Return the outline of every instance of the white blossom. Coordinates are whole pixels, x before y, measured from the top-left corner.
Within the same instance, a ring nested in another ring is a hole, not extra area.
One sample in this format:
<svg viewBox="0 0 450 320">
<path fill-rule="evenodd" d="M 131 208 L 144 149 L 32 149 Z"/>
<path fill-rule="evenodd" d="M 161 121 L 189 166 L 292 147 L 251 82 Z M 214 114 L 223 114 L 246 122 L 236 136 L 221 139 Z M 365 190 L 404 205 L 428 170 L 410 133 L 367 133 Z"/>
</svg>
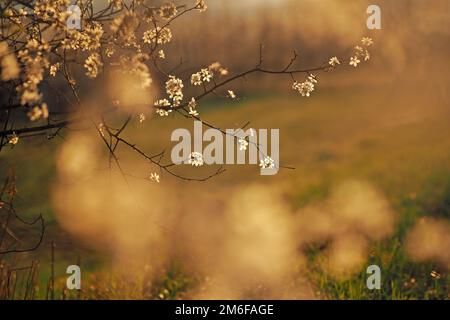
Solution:
<svg viewBox="0 0 450 320">
<path fill-rule="evenodd" d="M 270 168 L 268 169 L 273 169 L 275 167 L 275 163 L 273 159 L 268 156 L 265 156 L 265 158 L 261 160 L 259 166 L 263 169 Z"/>
<path fill-rule="evenodd" d="M 19 139 L 19 137 L 15 134 L 17 133 L 13 133 L 13 135 L 9 138 L 8 143 L 14 145 L 16 145 L 18 143 Z"/>
<path fill-rule="evenodd" d="M 249 143 L 244 139 L 246 138 L 241 138 L 238 140 L 239 146 L 239 150 L 242 151 L 246 151 Z"/>
<path fill-rule="evenodd" d="M 310 74 L 307 79 L 307 80 L 301 83 L 297 82 L 297 81 L 293 84 L 292 88 L 297 91 L 303 96 L 310 97 L 311 92 L 313 92 L 315 88 L 315 84 L 318 82 L 315 76 L 311 74 Z"/>
<path fill-rule="evenodd" d="M 363 37 L 361 41 L 362 44 L 366 46 L 371 46 L 374 42 L 372 38 L 368 37 Z"/>
<path fill-rule="evenodd" d="M 360 62 L 361 62 L 358 58 L 357 56 L 353 56 L 355 57 L 351 57 L 350 60 L 349 64 L 352 66 L 357 67 Z"/>
<path fill-rule="evenodd" d="M 197 107 L 197 103 L 195 99 L 196 98 L 192 98 L 188 105 L 189 109 L 189 113 L 190 115 L 195 117 L 199 115 L 199 114 L 196 109 Z"/>
<path fill-rule="evenodd" d="M 169 80 L 166 83 L 166 91 L 169 96 L 172 100 L 173 102 L 173 106 L 179 106 L 181 102 L 183 99 L 183 93 L 182 89 L 184 88 L 184 85 L 181 79 L 177 78 L 174 76 L 169 76 Z"/>
<path fill-rule="evenodd" d="M 194 73 L 196 74 L 192 74 L 191 79 L 191 84 L 197 86 L 201 85 L 202 84 L 202 80 L 201 75 L 200 73 Z"/>
<path fill-rule="evenodd" d="M 155 182 L 160 183 L 160 175 L 156 173 L 151 173 L 150 178 L 150 180 Z"/>
<path fill-rule="evenodd" d="M 337 67 L 335 66 L 340 65 L 340 62 L 336 56 L 335 56 L 331 58 L 330 57 L 329 64 L 332 67 Z"/>
<path fill-rule="evenodd" d="M 162 117 L 167 116 L 172 112 L 172 110 L 158 109 L 160 108 L 156 109 L 156 113 Z"/>
<path fill-rule="evenodd" d="M 197 166 L 202 166 L 204 163 L 203 155 L 201 153 L 197 152 L 191 152 L 188 162 L 190 164 L 193 166 L 199 167 Z"/>
</svg>

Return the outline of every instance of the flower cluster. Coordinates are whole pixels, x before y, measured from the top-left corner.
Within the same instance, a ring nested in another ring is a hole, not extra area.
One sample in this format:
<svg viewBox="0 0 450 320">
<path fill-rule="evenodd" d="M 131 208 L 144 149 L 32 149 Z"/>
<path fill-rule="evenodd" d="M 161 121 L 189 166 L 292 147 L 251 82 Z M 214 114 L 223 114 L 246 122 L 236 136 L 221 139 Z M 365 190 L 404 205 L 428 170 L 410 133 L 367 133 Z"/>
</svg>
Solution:
<svg viewBox="0 0 450 320">
<path fill-rule="evenodd" d="M 67 50 L 75 50 L 90 51 L 97 50 L 101 45 L 101 39 L 104 33 L 102 25 L 98 22 L 94 22 L 89 24 L 84 27 L 82 31 L 74 29 L 68 30 L 66 37 L 62 42 L 62 46 Z"/>
<path fill-rule="evenodd" d="M 263 169 L 273 169 L 275 167 L 275 163 L 273 159 L 268 156 L 265 156 L 264 159 L 260 160 L 260 162 L 259 166 Z"/>
<path fill-rule="evenodd" d="M 315 84 L 318 82 L 316 78 L 317 77 L 310 73 L 306 81 L 300 83 L 296 81 L 293 85 L 292 88 L 297 91 L 303 96 L 310 97 L 311 92 L 313 92 L 315 88 Z"/>
<path fill-rule="evenodd" d="M 155 102 L 154 105 L 157 109 L 156 108 L 156 113 L 161 116 L 168 116 L 171 111 L 172 113 L 172 110 L 171 109 L 167 109 L 171 107 L 169 100 L 165 99 L 160 99 Z"/>
<path fill-rule="evenodd" d="M 43 21 L 48 22 L 54 23 L 54 25 L 64 25 L 69 15 L 69 14 L 66 10 L 67 6 L 70 4 L 70 0 L 35 0 L 33 12 L 37 17 Z"/>
<path fill-rule="evenodd" d="M 225 76 L 229 74 L 229 71 L 218 62 L 216 62 L 211 64 L 208 68 L 204 68 L 202 69 L 198 72 L 191 75 L 191 84 L 195 86 L 199 86 L 203 84 L 211 82 L 214 76 L 214 72 L 220 76 Z"/>
<path fill-rule="evenodd" d="M 211 81 L 212 80 L 214 75 L 212 71 L 208 68 L 203 68 L 198 72 L 194 74 L 192 74 L 191 79 L 191 84 L 197 86 L 204 84 L 202 83 L 207 83 Z"/>
<path fill-rule="evenodd" d="M 99 72 L 99 68 L 101 68 L 103 64 L 100 55 L 97 53 L 95 53 L 91 55 L 85 60 L 84 66 L 86 69 L 86 75 L 91 78 L 96 78 Z"/>
<path fill-rule="evenodd" d="M 48 118 L 49 114 L 47 104 L 45 103 L 41 104 L 43 105 L 38 106 L 34 106 L 27 114 L 29 118 L 31 121 L 35 121 L 41 119 L 41 118 L 44 119 Z"/>
<path fill-rule="evenodd" d="M 156 111 L 156 113 L 162 117 L 167 116 L 172 112 L 172 110 L 168 110 L 157 108 Z"/>
<path fill-rule="evenodd" d="M 168 2 L 163 5 L 157 10 L 157 14 L 164 19 L 168 20 L 171 19 L 176 16 L 178 12 L 177 7 L 173 2 Z"/>
<path fill-rule="evenodd" d="M 49 65 L 48 59 L 46 58 L 46 54 L 50 49 L 49 45 L 45 42 L 40 42 L 35 39 L 29 39 L 24 49 L 20 50 L 18 53 L 18 57 L 20 61 L 24 66 L 23 79 L 22 84 L 17 87 L 17 90 L 21 96 L 21 105 L 33 105 L 41 100 L 42 96 L 39 90 L 38 86 L 43 79 L 44 71 Z"/>
<path fill-rule="evenodd" d="M 166 91 L 169 96 L 170 99 L 172 99 L 172 107 L 176 107 L 180 105 L 182 100 L 183 100 L 183 89 L 184 85 L 182 80 L 173 76 L 169 76 L 169 80 L 167 81 L 166 82 Z"/>
<path fill-rule="evenodd" d="M 328 62 L 329 67 L 331 70 L 335 68 L 339 65 L 340 65 L 340 63 L 339 59 L 335 56 L 333 57 L 331 57 Z"/>
<path fill-rule="evenodd" d="M 165 76 L 163 84 L 164 97 L 153 103 L 157 114 L 162 117 L 169 116 L 174 110 L 180 110 L 184 116 L 199 119 L 198 102 L 194 97 L 184 102 L 184 83 L 180 76 L 172 75 L 177 68 L 168 69 L 168 63 L 174 60 L 160 61 L 166 58 L 166 52 L 161 48 L 172 40 L 171 21 L 192 10 L 205 11 L 207 7 L 205 0 L 192 0 L 192 6 L 177 5 L 171 0 L 155 6 L 148 4 L 142 0 L 107 0 L 110 5 L 105 11 L 94 12 L 93 8 L 82 8 L 83 30 L 68 30 L 66 23 L 69 0 L 35 0 L 26 5 L 7 4 L 0 19 L 19 26 L 12 28 L 5 27 L 0 34 L 0 80 L 5 81 L 20 79 L 20 85 L 13 82 L 7 84 L 16 86 L 23 107 L 31 121 L 49 118 L 48 106 L 43 101 L 39 88 L 45 75 L 55 77 L 59 69 L 62 76 L 58 81 L 67 81 L 78 101 L 84 101 L 76 95 L 74 84 L 78 74 L 73 67 L 84 66 L 86 76 L 93 79 L 103 72 L 108 74 L 133 75 L 124 77 L 126 85 L 139 83 L 143 89 L 149 89 L 153 81 L 149 68 Z M 225 81 L 217 80 L 229 75 L 229 71 L 218 62 L 203 65 L 200 70 L 187 77 L 193 86 L 203 86 L 204 91 L 197 99 L 212 93 L 224 92 L 224 98 L 237 99 L 236 93 L 224 86 L 236 79 L 243 78 L 250 73 L 259 72 L 296 75 L 303 72 L 306 78 L 303 82 L 295 82 L 291 87 L 304 97 L 310 97 L 318 82 L 316 76 L 306 71 L 291 71 L 292 62 L 287 68 L 280 71 L 271 72 L 263 67 L 261 55 L 260 65 Z M 350 65 L 356 67 L 362 60 L 366 61 L 371 58 L 368 49 L 373 43 L 372 38 L 364 37 L 350 60 Z M 111 144 L 120 141 L 118 135 L 112 134 L 109 124 L 101 123 L 96 128 L 105 139 L 107 134 Z M 334 55 L 320 67 L 304 70 L 332 70 L 342 63 Z M 199 152 L 191 152 L 186 162 L 197 167 L 204 164 L 203 155 Z M 7 129 L 6 137 L 11 145 L 17 144 L 21 130 L 12 127 Z M 248 137 L 235 136 L 240 151 L 246 151 L 252 140 Z M 259 165 L 263 168 L 275 168 L 275 161 L 267 156 L 262 156 Z M 147 116 L 137 108 L 133 108 L 134 116 L 142 124 Z M 152 172 L 148 179 L 157 182 L 161 181 L 159 175 Z M 55 119 L 48 119 L 48 124 L 59 123 L 55 112 Z M 49 81 L 50 86 L 57 81 Z M 156 87 L 151 93 L 158 92 Z M 114 106 L 119 105 L 112 100 Z M 10 135 L 14 130 L 17 134 Z M 249 135 L 253 136 L 253 129 Z"/>
<path fill-rule="evenodd" d="M 143 39 L 144 43 L 151 44 L 164 44 L 170 42 L 172 38 L 172 34 L 170 29 L 166 27 L 162 28 L 160 27 L 156 27 L 156 28 L 148 30 L 144 32 Z"/>
<path fill-rule="evenodd" d="M 371 46 L 373 44 L 373 40 L 372 39 L 368 37 L 364 37 L 361 41 L 363 47 L 362 47 L 358 45 L 354 47 L 354 54 L 350 59 L 350 60 L 349 64 L 354 67 L 357 67 L 361 61 L 361 60 L 368 61 L 370 58 L 370 54 L 367 48 Z"/>
<path fill-rule="evenodd" d="M 55 77 L 57 72 L 58 71 L 60 67 L 60 63 L 58 63 L 60 62 L 56 63 L 50 66 L 49 73 L 51 76 Z"/>
</svg>

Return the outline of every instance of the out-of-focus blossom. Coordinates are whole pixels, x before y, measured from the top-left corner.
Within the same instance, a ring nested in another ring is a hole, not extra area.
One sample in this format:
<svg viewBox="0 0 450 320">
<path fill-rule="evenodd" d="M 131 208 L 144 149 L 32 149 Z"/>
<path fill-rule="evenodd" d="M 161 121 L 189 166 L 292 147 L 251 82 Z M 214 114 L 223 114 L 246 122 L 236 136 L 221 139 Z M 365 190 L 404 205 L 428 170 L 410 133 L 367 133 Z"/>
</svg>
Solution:
<svg viewBox="0 0 450 320">
<path fill-rule="evenodd" d="M 357 67 L 360 62 L 360 61 L 357 56 L 353 56 L 355 57 L 351 57 L 350 60 L 349 64 L 352 66 Z"/>
<path fill-rule="evenodd" d="M 35 121 L 41 119 L 41 118 L 45 119 L 48 118 L 49 114 L 47 105 L 48 104 L 44 103 L 40 106 L 36 106 L 31 109 L 28 113 L 28 116 L 31 121 Z"/>
<path fill-rule="evenodd" d="M 99 70 L 103 65 L 100 55 L 97 53 L 95 53 L 91 55 L 85 60 L 84 66 L 87 70 L 86 75 L 91 78 L 95 78 L 98 76 Z"/>
<path fill-rule="evenodd" d="M 236 99 L 237 96 L 236 95 L 234 92 L 235 91 L 229 90 L 228 91 L 228 96 L 232 99 Z"/>
<path fill-rule="evenodd" d="M 15 134 L 17 133 L 13 133 L 13 135 L 9 138 L 8 143 L 14 145 L 16 145 L 18 143 L 19 139 L 19 137 Z"/>
<path fill-rule="evenodd" d="M 197 102 L 196 102 L 195 98 L 192 98 L 188 105 L 189 109 L 189 113 L 190 115 L 195 117 L 199 115 L 198 111 L 196 110 L 197 106 Z"/>
<path fill-rule="evenodd" d="M 160 182 L 160 175 L 156 173 L 151 173 L 150 178 L 150 180 L 158 183 Z"/>
<path fill-rule="evenodd" d="M 144 33 L 143 38 L 144 43 L 151 44 L 157 43 L 158 44 L 164 44 L 170 42 L 172 38 L 172 34 L 170 29 L 166 27 L 162 28 L 158 27 L 153 29 L 145 31 Z"/>
</svg>

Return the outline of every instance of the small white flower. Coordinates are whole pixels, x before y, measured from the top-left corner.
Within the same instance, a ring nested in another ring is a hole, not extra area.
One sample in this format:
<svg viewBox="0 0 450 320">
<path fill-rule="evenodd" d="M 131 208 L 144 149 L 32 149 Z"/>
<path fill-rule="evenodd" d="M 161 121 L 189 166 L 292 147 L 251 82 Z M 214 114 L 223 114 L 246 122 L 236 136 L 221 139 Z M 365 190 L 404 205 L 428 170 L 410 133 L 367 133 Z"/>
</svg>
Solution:
<svg viewBox="0 0 450 320">
<path fill-rule="evenodd" d="M 199 115 L 199 113 L 194 109 L 190 108 L 189 111 L 189 115 L 190 115 L 194 117 L 200 116 Z"/>
<path fill-rule="evenodd" d="M 157 27 L 154 29 L 148 30 L 144 32 L 143 36 L 142 40 L 143 39 L 144 43 L 151 44 L 165 44 L 171 41 L 172 39 L 172 34 L 170 29 L 166 27 L 162 28 L 161 27 Z"/>
<path fill-rule="evenodd" d="M 55 77 L 56 75 L 56 73 L 60 66 L 60 63 L 56 63 L 56 64 L 50 66 L 50 68 L 49 72 L 51 76 Z"/>
<path fill-rule="evenodd" d="M 191 79 L 191 84 L 195 86 L 198 86 L 202 84 L 201 74 L 199 73 L 194 73 L 196 74 L 192 74 Z"/>
<path fill-rule="evenodd" d="M 190 155 L 188 162 L 190 164 L 193 166 L 197 166 L 195 167 L 202 166 L 204 163 L 203 156 L 201 153 L 197 152 L 192 152 Z"/>
<path fill-rule="evenodd" d="M 236 93 L 235 95 L 234 91 L 230 90 L 228 90 L 228 96 L 232 99 L 236 99 Z"/>
<path fill-rule="evenodd" d="M 274 160 L 268 156 L 265 156 L 265 158 L 261 160 L 259 165 L 262 169 L 266 169 L 267 168 L 272 169 L 274 168 L 275 164 Z"/>
<path fill-rule="evenodd" d="M 213 73 L 210 69 L 206 68 L 202 69 L 201 70 L 200 72 L 203 83 L 204 82 L 210 82 L 213 77 Z"/>
<path fill-rule="evenodd" d="M 330 66 L 335 67 L 338 65 L 340 65 L 340 62 L 336 56 L 335 56 L 331 58 L 330 57 L 329 64 Z"/>
<path fill-rule="evenodd" d="M 357 56 L 353 56 L 355 57 L 351 57 L 350 62 L 349 64 L 355 67 L 357 67 L 360 62 L 361 62 Z"/>
<path fill-rule="evenodd" d="M 13 133 L 13 135 L 9 138 L 8 143 L 14 145 L 16 145 L 18 143 L 19 139 L 19 137 L 15 134 L 17 133 Z"/>
<path fill-rule="evenodd" d="M 361 41 L 362 44 L 366 46 L 370 46 L 375 42 L 371 39 L 373 38 L 367 37 L 363 37 Z"/>
<path fill-rule="evenodd" d="M 249 143 L 244 139 L 246 138 L 241 138 L 238 140 L 239 146 L 239 150 L 242 151 L 246 151 Z"/>
<path fill-rule="evenodd" d="M 99 123 L 98 128 L 98 130 L 102 136 L 103 137 L 105 137 L 105 131 L 104 133 L 105 129 L 106 129 L 104 124 L 103 123 Z"/>
<path fill-rule="evenodd" d="M 98 75 L 103 64 L 101 58 L 101 56 L 97 53 L 92 53 L 85 61 L 84 66 L 86 69 L 86 75 L 90 78 L 96 78 Z"/>
<path fill-rule="evenodd" d="M 167 116 L 168 116 L 171 111 L 172 113 L 172 110 L 158 109 L 160 108 L 156 109 L 156 113 L 162 117 Z"/>
<path fill-rule="evenodd" d="M 354 47 L 355 51 L 357 55 L 361 54 L 365 51 L 364 50 L 360 45 L 359 47 L 358 45 Z"/>
<path fill-rule="evenodd" d="M 170 107 L 170 103 L 169 100 L 165 99 L 159 99 L 161 100 L 157 100 L 154 104 L 154 106 L 159 107 Z"/>
<path fill-rule="evenodd" d="M 158 183 L 160 182 L 160 175 L 156 173 L 151 173 L 150 178 L 150 180 Z"/>
</svg>

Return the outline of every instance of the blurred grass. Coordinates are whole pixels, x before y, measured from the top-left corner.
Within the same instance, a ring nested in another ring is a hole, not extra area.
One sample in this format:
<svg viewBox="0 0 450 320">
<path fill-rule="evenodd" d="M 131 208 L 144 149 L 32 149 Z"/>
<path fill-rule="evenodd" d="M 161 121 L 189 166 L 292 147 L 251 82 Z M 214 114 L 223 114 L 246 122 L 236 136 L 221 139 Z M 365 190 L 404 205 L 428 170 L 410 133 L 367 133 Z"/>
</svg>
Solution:
<svg viewBox="0 0 450 320">
<path fill-rule="evenodd" d="M 398 87 L 380 87 L 354 89 L 330 88 L 316 92 L 311 99 L 305 99 L 293 94 L 269 96 L 265 94 L 245 97 L 236 102 L 208 101 L 200 104 L 200 113 L 209 121 L 224 128 L 234 128 L 250 120 L 252 128 L 281 128 L 281 158 L 284 165 L 295 166 L 295 170 L 281 170 L 278 175 L 270 178 L 259 176 L 257 168 L 249 166 L 226 166 L 228 172 L 202 185 L 197 185 L 199 189 L 213 186 L 219 191 L 230 187 L 239 188 L 240 184 L 255 181 L 275 186 L 282 185 L 288 187 L 291 206 L 295 209 L 324 199 L 334 185 L 345 179 L 354 178 L 367 180 L 376 186 L 390 202 L 400 216 L 395 236 L 383 242 L 371 244 L 372 255 L 368 264 L 379 264 L 383 271 L 382 290 L 367 291 L 365 269 L 349 280 L 338 282 L 330 278 L 317 267 L 315 261 L 321 249 L 311 247 L 309 251 L 310 266 L 307 274 L 316 286 L 321 298 L 368 299 L 424 299 L 435 298 L 448 299 L 448 277 L 443 268 L 433 263 L 415 263 L 409 260 L 402 248 L 404 234 L 419 217 L 432 215 L 449 218 L 450 208 L 450 128 L 448 124 L 449 111 L 444 100 L 405 95 Z M 78 255 L 82 257 L 86 272 L 98 271 L 107 260 L 103 254 L 91 251 L 60 229 L 51 208 L 49 188 L 55 178 L 55 152 L 62 141 L 56 140 L 49 142 L 35 140 L 21 142 L 12 150 L 4 150 L 0 156 L 1 174 L 13 169 L 18 177 L 19 202 L 17 210 L 29 218 L 42 212 L 49 226 L 45 243 L 38 253 L 30 256 L 40 258 L 43 272 L 42 281 L 48 280 L 49 244 L 52 239 L 57 243 L 58 277 L 65 277 L 65 265 L 74 264 Z M 181 119 L 161 119 L 153 118 L 140 125 L 136 119 L 126 134 L 147 151 L 167 148 L 171 130 L 178 127 L 192 128 L 192 122 Z M 166 298 L 175 298 L 179 292 L 185 292 L 191 282 L 177 271 L 171 271 L 161 280 L 160 287 Z M 433 271 L 439 271 L 441 278 L 436 280 L 429 275 Z M 171 281 L 176 278 L 182 284 L 176 285 Z M 158 135 L 146 134 L 158 131 Z"/>
</svg>

